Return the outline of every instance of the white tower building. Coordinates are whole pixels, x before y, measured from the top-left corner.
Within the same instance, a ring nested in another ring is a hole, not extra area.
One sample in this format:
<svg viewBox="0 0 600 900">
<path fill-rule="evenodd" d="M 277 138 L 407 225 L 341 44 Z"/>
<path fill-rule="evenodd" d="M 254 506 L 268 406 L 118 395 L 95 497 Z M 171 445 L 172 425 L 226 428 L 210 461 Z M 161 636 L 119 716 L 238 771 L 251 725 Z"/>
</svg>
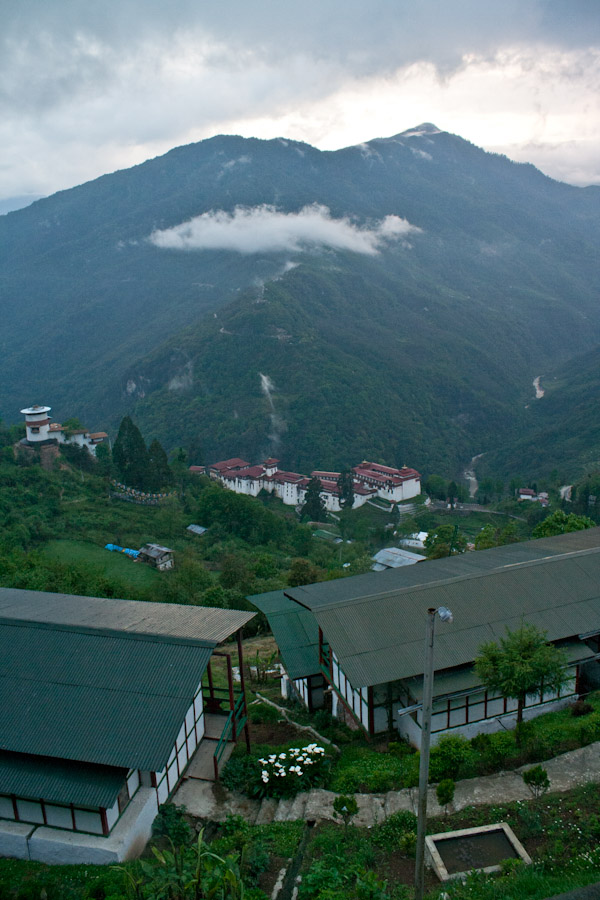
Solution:
<svg viewBox="0 0 600 900">
<path fill-rule="evenodd" d="M 27 441 L 34 444 L 39 444 L 50 439 L 50 418 L 48 414 L 52 408 L 45 406 L 34 405 L 34 406 L 20 410 L 21 413 L 25 415 L 26 433 Z"/>
</svg>

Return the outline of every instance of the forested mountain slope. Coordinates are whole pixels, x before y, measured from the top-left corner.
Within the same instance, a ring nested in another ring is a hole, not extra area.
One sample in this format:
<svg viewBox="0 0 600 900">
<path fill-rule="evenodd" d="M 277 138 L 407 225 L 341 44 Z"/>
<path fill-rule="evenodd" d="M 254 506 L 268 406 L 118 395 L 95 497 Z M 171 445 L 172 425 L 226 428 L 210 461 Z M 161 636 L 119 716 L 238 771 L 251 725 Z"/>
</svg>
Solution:
<svg viewBox="0 0 600 900">
<path fill-rule="evenodd" d="M 449 471 L 457 462 L 521 433 L 533 376 L 600 343 L 597 250 L 600 233 L 599 188 L 576 188 L 550 180 L 531 166 L 514 164 L 429 125 L 413 131 L 334 152 L 322 152 L 300 142 L 219 136 L 40 201 L 0 219 L 0 286 L 4 321 L 0 338 L 0 411 L 11 420 L 21 404 L 51 402 L 58 418 L 74 413 L 96 425 L 113 423 L 125 410 L 135 413 L 147 433 L 206 457 L 275 452 L 289 467 L 333 466 L 365 456 Z M 414 227 L 405 234 L 373 241 L 371 253 L 316 240 L 240 253 L 215 242 L 206 249 L 188 251 L 155 245 L 149 235 L 211 211 L 230 213 L 239 206 L 254 209 L 265 204 L 293 214 L 314 203 L 328 208 L 316 218 L 347 221 L 348 228 L 381 235 L 387 216 L 398 216 Z M 277 388 L 269 397 L 262 388 L 270 382 Z"/>
<path fill-rule="evenodd" d="M 478 468 L 483 472 L 511 471 L 532 480 L 556 470 L 562 483 L 574 483 L 583 475 L 600 470 L 600 348 L 595 348 L 549 371 L 539 380 L 544 396 L 530 402 L 524 414 L 524 425 L 522 434 L 512 441 L 502 441 L 481 460 Z"/>
</svg>

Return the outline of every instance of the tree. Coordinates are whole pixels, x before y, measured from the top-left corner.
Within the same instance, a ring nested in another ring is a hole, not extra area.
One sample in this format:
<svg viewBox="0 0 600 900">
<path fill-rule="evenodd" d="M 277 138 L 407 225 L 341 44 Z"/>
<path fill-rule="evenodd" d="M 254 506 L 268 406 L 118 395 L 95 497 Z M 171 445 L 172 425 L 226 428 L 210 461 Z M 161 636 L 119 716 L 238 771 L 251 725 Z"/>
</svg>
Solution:
<svg viewBox="0 0 600 900">
<path fill-rule="evenodd" d="M 148 468 L 148 453 L 142 435 L 129 416 L 125 416 L 121 422 L 116 440 L 113 449 L 113 460 L 119 477 L 125 484 L 142 490 L 146 488 Z"/>
<path fill-rule="evenodd" d="M 96 447 L 96 453 L 97 473 L 102 476 L 109 477 L 112 471 L 112 454 L 108 442 L 104 441 Z"/>
<path fill-rule="evenodd" d="M 354 502 L 354 479 L 352 471 L 346 467 L 341 473 L 337 481 L 339 491 L 340 505 L 342 509 L 352 509 Z"/>
<path fill-rule="evenodd" d="M 446 524 L 438 527 L 436 531 L 430 532 L 425 540 L 424 544 L 427 557 L 431 559 L 440 558 L 457 554 L 462 553 L 466 550 L 467 541 L 465 536 L 458 530 L 458 526 L 454 526 L 450 524 Z"/>
<path fill-rule="evenodd" d="M 567 514 L 562 510 L 558 510 L 548 516 L 533 529 L 533 538 L 538 538 L 550 536 L 587 529 L 595 526 L 594 521 L 585 516 L 580 516 L 573 513 Z"/>
<path fill-rule="evenodd" d="M 546 641 L 546 633 L 529 624 L 524 624 L 513 632 L 506 628 L 506 637 L 500 639 L 499 643 L 489 642 L 479 647 L 479 655 L 475 661 L 475 670 L 486 689 L 498 693 L 505 698 L 517 700 L 517 724 L 522 722 L 526 696 L 533 693 L 540 693 L 542 689 L 546 691 L 558 692 L 570 680 L 565 668 L 567 661 L 564 653 Z"/>
<path fill-rule="evenodd" d="M 321 519 L 325 504 L 321 496 L 322 486 L 320 480 L 316 477 L 311 477 L 305 493 L 305 501 L 302 510 L 302 518 L 305 519 L 307 518 L 312 521 L 318 521 Z"/>
<path fill-rule="evenodd" d="M 425 486 L 426 491 L 431 497 L 444 500 L 447 496 L 447 488 L 445 479 L 438 475 L 432 474 L 427 479 L 424 486 Z"/>
<path fill-rule="evenodd" d="M 148 475 L 147 482 L 149 489 L 156 491 L 171 484 L 173 479 L 166 452 L 158 440 L 154 439 L 151 443 L 148 449 Z"/>
<path fill-rule="evenodd" d="M 489 549 L 497 546 L 498 542 L 496 530 L 494 528 L 492 524 L 486 524 L 477 535 L 474 540 L 475 549 L 480 550 Z"/>
<path fill-rule="evenodd" d="M 312 564 L 310 560 L 301 558 L 297 558 L 292 560 L 287 579 L 288 584 L 293 587 L 314 583 L 319 580 L 321 573 L 319 569 Z"/>
</svg>

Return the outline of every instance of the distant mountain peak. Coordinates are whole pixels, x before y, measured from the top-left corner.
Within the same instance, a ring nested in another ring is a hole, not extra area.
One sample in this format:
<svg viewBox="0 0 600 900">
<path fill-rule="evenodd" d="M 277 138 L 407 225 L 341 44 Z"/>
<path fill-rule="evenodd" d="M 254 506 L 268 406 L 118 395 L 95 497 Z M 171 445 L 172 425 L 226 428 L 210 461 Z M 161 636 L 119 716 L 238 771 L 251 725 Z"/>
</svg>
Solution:
<svg viewBox="0 0 600 900">
<path fill-rule="evenodd" d="M 443 132 L 432 123 L 422 123 L 421 125 L 403 132 L 398 137 L 417 137 L 442 133 Z"/>
</svg>

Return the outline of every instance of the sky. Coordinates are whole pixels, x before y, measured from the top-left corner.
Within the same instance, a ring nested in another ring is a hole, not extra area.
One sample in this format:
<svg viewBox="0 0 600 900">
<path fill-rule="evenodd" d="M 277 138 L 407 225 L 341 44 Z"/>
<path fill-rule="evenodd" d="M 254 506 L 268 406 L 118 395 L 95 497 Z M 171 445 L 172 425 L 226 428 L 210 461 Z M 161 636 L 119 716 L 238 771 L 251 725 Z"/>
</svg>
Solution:
<svg viewBox="0 0 600 900">
<path fill-rule="evenodd" d="M 513 160 L 531 162 L 551 177 L 577 185 L 600 184 L 600 0 L 305 0 L 101 0 L 2 0 L 0 7 L 0 204 L 8 198 L 46 195 L 162 154 L 174 147 L 224 133 L 263 138 L 288 137 L 329 150 L 399 133 L 427 121 Z"/>
</svg>

